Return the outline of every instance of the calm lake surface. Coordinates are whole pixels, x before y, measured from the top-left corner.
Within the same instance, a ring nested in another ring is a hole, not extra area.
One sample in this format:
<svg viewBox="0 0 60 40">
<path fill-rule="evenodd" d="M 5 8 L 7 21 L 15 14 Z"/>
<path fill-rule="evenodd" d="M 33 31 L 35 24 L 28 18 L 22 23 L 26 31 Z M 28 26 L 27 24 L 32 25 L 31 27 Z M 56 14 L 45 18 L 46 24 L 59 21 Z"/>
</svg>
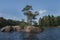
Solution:
<svg viewBox="0 0 60 40">
<path fill-rule="evenodd" d="M 60 40 L 60 28 L 49 28 L 44 31 L 44 32 L 31 35 L 30 38 L 31 39 L 27 38 L 29 36 L 26 36 L 30 34 L 29 33 L 21 32 L 10 32 L 12 33 L 6 32 L 0 32 L 0 40 L 56 40 Z"/>
</svg>

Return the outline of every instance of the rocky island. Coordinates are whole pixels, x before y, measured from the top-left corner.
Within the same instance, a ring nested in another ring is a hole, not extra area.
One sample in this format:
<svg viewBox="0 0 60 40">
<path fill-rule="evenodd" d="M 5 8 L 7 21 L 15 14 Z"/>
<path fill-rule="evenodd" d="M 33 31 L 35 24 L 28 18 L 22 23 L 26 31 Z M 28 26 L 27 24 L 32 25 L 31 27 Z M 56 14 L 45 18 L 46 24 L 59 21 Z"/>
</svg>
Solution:
<svg viewBox="0 0 60 40">
<path fill-rule="evenodd" d="M 6 26 L 0 29 L 1 32 L 22 32 L 20 31 L 25 32 L 32 32 L 30 31 L 37 32 L 41 32 L 43 30 L 38 27 L 30 26 L 28 26 L 23 29 L 19 26 Z"/>
</svg>

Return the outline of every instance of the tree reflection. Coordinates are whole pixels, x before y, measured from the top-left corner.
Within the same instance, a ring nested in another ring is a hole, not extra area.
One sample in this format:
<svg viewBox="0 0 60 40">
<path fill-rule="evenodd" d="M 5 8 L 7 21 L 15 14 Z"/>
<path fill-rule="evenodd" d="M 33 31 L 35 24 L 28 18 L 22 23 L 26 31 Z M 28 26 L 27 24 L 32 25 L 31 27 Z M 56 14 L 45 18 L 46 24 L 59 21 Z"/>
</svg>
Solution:
<svg viewBox="0 0 60 40">
<path fill-rule="evenodd" d="M 31 33 L 25 33 L 23 36 L 23 40 L 39 40 L 37 36 L 37 33 L 29 32 Z"/>
</svg>

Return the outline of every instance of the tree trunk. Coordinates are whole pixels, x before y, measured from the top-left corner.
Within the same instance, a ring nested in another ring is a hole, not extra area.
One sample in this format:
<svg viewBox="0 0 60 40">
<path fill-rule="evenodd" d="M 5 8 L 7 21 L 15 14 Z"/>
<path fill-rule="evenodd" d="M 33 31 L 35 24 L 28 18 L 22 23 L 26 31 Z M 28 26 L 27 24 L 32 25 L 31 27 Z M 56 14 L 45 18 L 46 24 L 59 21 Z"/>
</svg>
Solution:
<svg viewBox="0 0 60 40">
<path fill-rule="evenodd" d="M 27 17 L 27 22 L 29 26 L 32 26 L 32 18 L 31 17 Z"/>
</svg>

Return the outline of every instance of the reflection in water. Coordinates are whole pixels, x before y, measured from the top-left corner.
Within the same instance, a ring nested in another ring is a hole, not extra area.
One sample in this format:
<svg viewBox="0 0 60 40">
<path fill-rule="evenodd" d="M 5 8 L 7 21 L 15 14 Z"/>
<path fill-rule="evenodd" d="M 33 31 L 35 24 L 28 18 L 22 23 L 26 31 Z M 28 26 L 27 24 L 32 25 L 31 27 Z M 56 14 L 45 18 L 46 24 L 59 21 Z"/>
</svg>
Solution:
<svg viewBox="0 0 60 40">
<path fill-rule="evenodd" d="M 25 33 L 23 36 L 23 40 L 39 40 L 37 36 L 37 33 Z"/>
<path fill-rule="evenodd" d="M 12 33 L 6 32 L 0 32 L 0 40 L 60 40 L 60 28 L 50 28 L 46 29 L 42 32 L 40 34 L 40 31 L 37 35 L 37 33 L 32 33 L 20 32 L 10 32 Z"/>
</svg>

